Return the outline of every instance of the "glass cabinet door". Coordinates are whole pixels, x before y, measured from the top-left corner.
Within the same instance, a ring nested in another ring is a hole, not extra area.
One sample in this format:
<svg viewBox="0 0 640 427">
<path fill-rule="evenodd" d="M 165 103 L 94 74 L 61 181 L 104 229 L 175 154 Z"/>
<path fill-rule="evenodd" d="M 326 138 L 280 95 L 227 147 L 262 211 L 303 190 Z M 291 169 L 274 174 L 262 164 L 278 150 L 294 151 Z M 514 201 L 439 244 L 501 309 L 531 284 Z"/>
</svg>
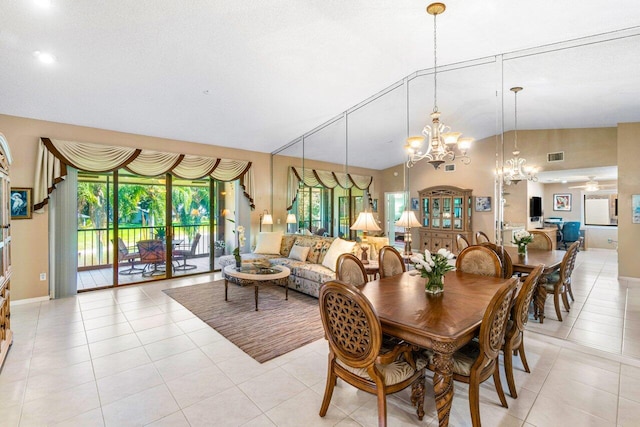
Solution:
<svg viewBox="0 0 640 427">
<path fill-rule="evenodd" d="M 453 228 L 460 231 L 463 227 L 463 199 L 460 197 L 454 197 L 453 200 Z"/>
<path fill-rule="evenodd" d="M 452 199 L 449 197 L 442 197 L 442 229 L 451 229 L 452 219 Z"/>
<path fill-rule="evenodd" d="M 441 199 L 439 198 L 432 198 L 432 228 L 440 228 L 441 226 L 441 217 L 442 213 L 441 208 Z"/>
<path fill-rule="evenodd" d="M 425 227 L 429 227 L 430 225 L 430 198 L 426 197 L 422 199 L 422 210 L 423 224 L 421 224 Z"/>
</svg>

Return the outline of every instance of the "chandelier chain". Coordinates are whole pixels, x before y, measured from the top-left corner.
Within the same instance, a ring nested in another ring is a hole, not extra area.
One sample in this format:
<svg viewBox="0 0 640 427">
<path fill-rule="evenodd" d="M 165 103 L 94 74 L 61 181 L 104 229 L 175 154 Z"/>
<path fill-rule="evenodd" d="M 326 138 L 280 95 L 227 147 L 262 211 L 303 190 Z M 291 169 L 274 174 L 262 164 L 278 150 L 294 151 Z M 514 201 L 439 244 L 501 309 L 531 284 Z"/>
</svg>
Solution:
<svg viewBox="0 0 640 427">
<path fill-rule="evenodd" d="M 437 17 L 438 13 L 434 13 L 433 17 L 434 19 L 434 76 L 434 105 L 433 112 L 438 112 L 437 99 Z"/>
<path fill-rule="evenodd" d="M 514 104 L 515 102 L 514 110 L 515 114 L 514 127 L 514 147 L 517 152 L 518 148 L 517 134 L 518 124 L 518 120 L 517 99 L 517 95 L 518 91 L 514 91 L 515 96 L 514 97 Z"/>
</svg>

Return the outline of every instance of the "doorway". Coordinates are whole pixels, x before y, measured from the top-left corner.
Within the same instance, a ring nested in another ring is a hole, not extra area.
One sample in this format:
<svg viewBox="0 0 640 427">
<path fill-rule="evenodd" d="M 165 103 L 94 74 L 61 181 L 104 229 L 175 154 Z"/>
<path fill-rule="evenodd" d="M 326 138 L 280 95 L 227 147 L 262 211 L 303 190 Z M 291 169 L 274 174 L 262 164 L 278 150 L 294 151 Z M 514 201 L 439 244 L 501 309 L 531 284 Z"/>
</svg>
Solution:
<svg viewBox="0 0 640 427">
<path fill-rule="evenodd" d="M 396 226 L 395 224 L 400 218 L 405 209 L 405 200 L 406 192 L 389 192 L 385 194 L 385 233 L 389 239 L 390 245 L 402 251 L 404 247 L 404 228 Z"/>
</svg>

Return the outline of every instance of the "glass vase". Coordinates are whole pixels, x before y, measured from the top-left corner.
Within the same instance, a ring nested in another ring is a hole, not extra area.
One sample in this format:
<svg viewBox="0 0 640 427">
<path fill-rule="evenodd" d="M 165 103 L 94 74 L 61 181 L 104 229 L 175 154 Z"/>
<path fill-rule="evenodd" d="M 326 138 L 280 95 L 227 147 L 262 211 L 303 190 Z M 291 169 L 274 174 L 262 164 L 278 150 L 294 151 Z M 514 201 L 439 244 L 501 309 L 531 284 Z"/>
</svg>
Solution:
<svg viewBox="0 0 640 427">
<path fill-rule="evenodd" d="M 427 276 L 425 286 L 425 292 L 428 294 L 434 295 L 442 293 L 444 290 L 444 276 L 440 275 L 436 275 L 432 276 Z"/>
<path fill-rule="evenodd" d="M 527 254 L 527 245 L 525 244 L 518 244 L 518 255 L 521 256 L 526 256 Z"/>
<path fill-rule="evenodd" d="M 235 260 L 236 268 L 241 268 L 242 260 L 241 261 L 241 256 L 235 256 Z"/>
</svg>

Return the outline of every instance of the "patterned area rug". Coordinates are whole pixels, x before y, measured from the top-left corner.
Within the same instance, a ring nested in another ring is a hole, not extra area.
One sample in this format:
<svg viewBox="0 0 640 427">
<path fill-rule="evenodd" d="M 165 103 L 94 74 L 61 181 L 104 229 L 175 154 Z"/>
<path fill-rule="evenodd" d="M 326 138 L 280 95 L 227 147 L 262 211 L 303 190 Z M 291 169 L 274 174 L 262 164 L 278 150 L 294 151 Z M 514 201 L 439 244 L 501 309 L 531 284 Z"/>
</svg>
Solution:
<svg viewBox="0 0 640 427">
<path fill-rule="evenodd" d="M 289 301 L 285 300 L 285 289 L 279 286 L 261 285 L 259 292 L 259 311 L 255 311 L 254 286 L 241 287 L 230 283 L 228 289 L 228 302 L 224 301 L 224 280 L 218 280 L 213 282 L 164 290 L 164 292 L 220 333 L 260 363 L 265 362 L 323 337 L 324 333 L 320 317 L 317 299 L 295 291 L 289 291 Z"/>
</svg>

